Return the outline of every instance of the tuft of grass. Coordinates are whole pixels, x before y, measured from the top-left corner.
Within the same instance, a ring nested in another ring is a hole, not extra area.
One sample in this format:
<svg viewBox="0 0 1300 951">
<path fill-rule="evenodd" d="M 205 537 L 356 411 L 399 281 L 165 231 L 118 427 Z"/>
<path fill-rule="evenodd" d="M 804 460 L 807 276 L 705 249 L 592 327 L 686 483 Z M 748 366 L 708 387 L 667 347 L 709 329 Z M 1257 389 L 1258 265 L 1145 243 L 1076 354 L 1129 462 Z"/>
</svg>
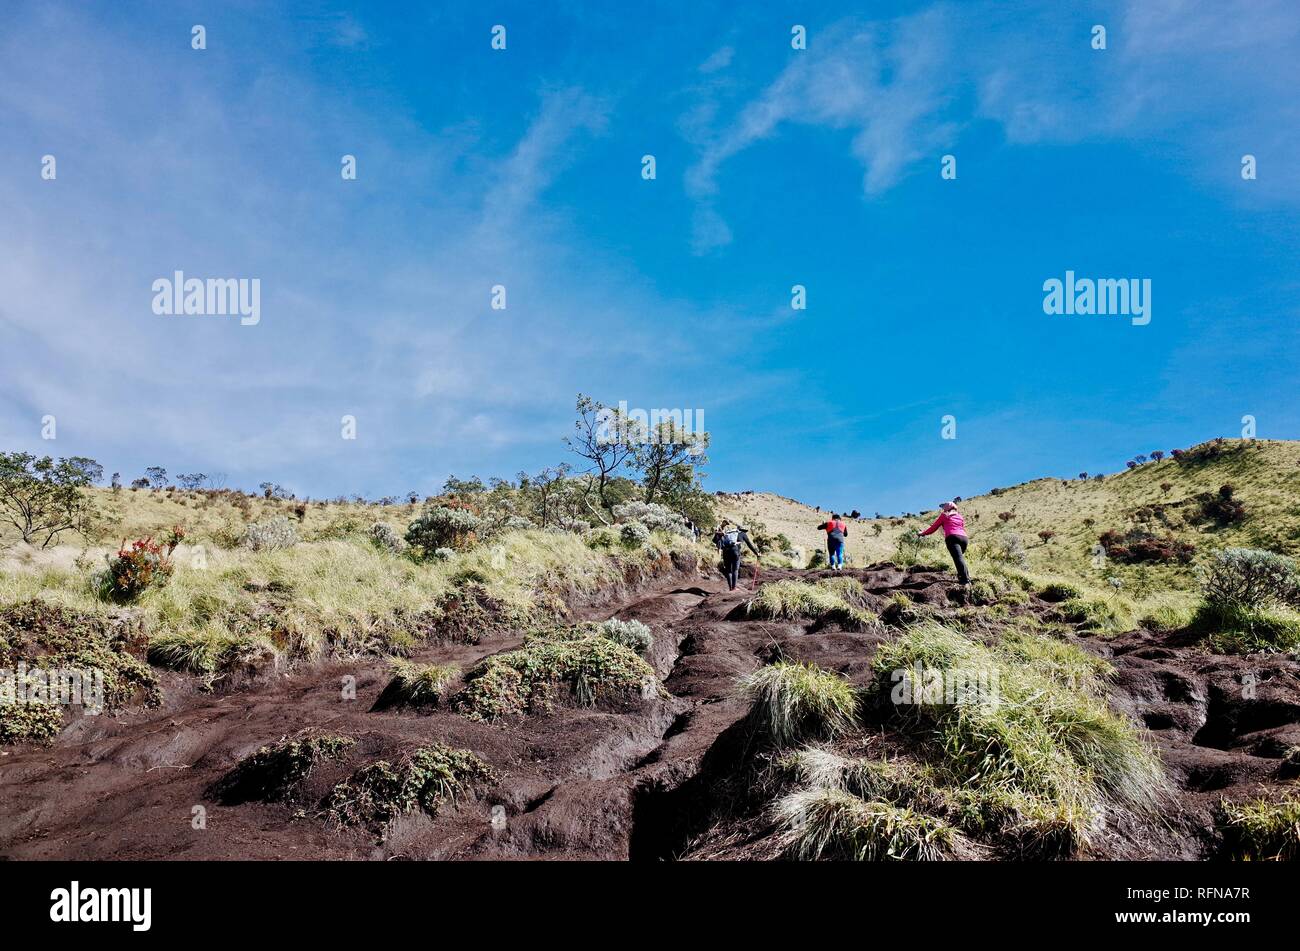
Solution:
<svg viewBox="0 0 1300 951">
<path fill-rule="evenodd" d="M 1158 633 L 1169 633 L 1187 627 L 1191 622 L 1191 616 L 1189 612 L 1173 605 L 1162 605 L 1141 618 L 1138 624 L 1144 629 Z"/>
<path fill-rule="evenodd" d="M 762 668 L 740 680 L 741 691 L 751 703 L 749 720 L 755 731 L 765 736 L 779 748 L 807 739 L 832 739 L 847 732 L 855 723 L 858 704 L 857 692 L 844 677 L 811 664 L 779 662 Z"/>
<path fill-rule="evenodd" d="M 1236 603 L 1218 604 L 1206 601 L 1200 604 L 1193 615 L 1190 626 L 1205 636 L 1213 650 L 1220 653 L 1241 653 L 1290 651 L 1300 648 L 1300 614 L 1281 608 L 1252 607 Z"/>
<path fill-rule="evenodd" d="M 634 620 L 622 620 L 611 618 L 595 626 L 597 633 L 643 656 L 653 647 L 654 639 L 650 628 L 642 622 Z"/>
<path fill-rule="evenodd" d="M 1083 592 L 1079 587 L 1065 582 L 1052 582 L 1043 587 L 1037 594 L 1044 601 L 1056 603 L 1083 598 Z"/>
<path fill-rule="evenodd" d="M 400 705 L 413 706 L 431 706 L 440 702 L 447 687 L 460 673 L 459 668 L 451 665 L 417 664 L 401 658 L 394 658 L 390 660 L 393 676 L 378 698 L 373 709 L 380 710 Z"/>
<path fill-rule="evenodd" d="M 907 860 L 931 861 L 944 859 L 953 840 L 955 830 L 935 817 L 882 802 L 866 801 L 840 789 L 825 787 L 799 789 L 779 800 L 773 810 L 782 827 L 788 854 L 800 860 L 836 859 L 862 861 Z"/>
<path fill-rule="evenodd" d="M 850 587 L 815 584 L 786 579 L 762 585 L 756 595 L 747 604 L 746 611 L 749 616 L 774 620 L 798 620 L 807 619 L 831 621 L 842 623 L 871 624 L 875 619 L 874 615 L 849 601 L 846 596 Z M 861 585 L 857 583 L 857 594 L 861 595 Z M 837 581 L 856 581 L 853 579 L 831 579 Z"/>
<path fill-rule="evenodd" d="M 253 801 L 268 802 L 293 800 L 315 767 L 322 761 L 343 759 L 355 745 L 355 740 L 347 736 L 308 729 L 291 738 L 283 738 L 279 742 L 262 747 L 241 761 L 228 773 L 210 787 L 207 795 L 227 805 Z"/>
<path fill-rule="evenodd" d="M 1276 803 L 1261 799 L 1240 803 L 1224 801 L 1220 803 L 1219 830 L 1223 836 L 1225 853 L 1231 859 L 1241 861 L 1293 861 L 1300 858 L 1300 800 L 1289 795 Z"/>
<path fill-rule="evenodd" d="M 477 785 L 494 781 L 496 774 L 483 760 L 469 750 L 452 748 L 441 743 L 414 749 L 394 765 L 383 759 L 364 767 L 334 787 L 326 801 L 326 814 L 342 825 L 362 825 L 383 831 L 397 817 L 419 810 L 435 817 L 441 808 Z"/>
<path fill-rule="evenodd" d="M 487 720 L 539 710 L 548 711 L 562 694 L 582 706 L 592 706 L 602 702 L 625 703 L 655 695 L 659 687 L 652 667 L 632 650 L 599 634 L 580 631 L 564 631 L 531 636 L 522 648 L 489 657 L 469 671 L 464 688 L 456 698 L 456 707 L 471 719 Z"/>
<path fill-rule="evenodd" d="M 879 649 L 874 665 L 884 691 L 896 672 L 920 669 L 992 685 L 966 694 L 963 703 L 922 703 L 892 706 L 892 715 L 910 725 L 919 747 L 945 782 L 990 794 L 997 793 L 1028 821 L 1056 808 L 1076 841 L 1086 843 L 1091 828 L 1107 805 L 1147 813 L 1157 809 L 1166 788 L 1160 761 L 1136 727 L 1107 707 L 1102 682 L 1108 668 L 1074 646 L 1022 632 L 1010 636 L 1006 644 L 990 646 L 933 622 L 914 627 Z M 1035 811 L 1016 807 L 1016 802 L 1037 803 Z"/>
<path fill-rule="evenodd" d="M 1083 626 L 1087 630 L 1115 633 L 1130 629 L 1133 624 L 1133 617 L 1125 604 L 1114 600 L 1099 598 L 1075 597 L 1060 603 L 1058 610 L 1065 621 Z"/>
<path fill-rule="evenodd" d="M 196 674 L 210 678 L 241 666 L 257 667 L 277 660 L 278 652 L 270 640 L 262 636 L 213 632 L 202 634 L 166 634 L 156 637 L 149 642 L 147 656 L 150 663 L 164 668 Z"/>
</svg>

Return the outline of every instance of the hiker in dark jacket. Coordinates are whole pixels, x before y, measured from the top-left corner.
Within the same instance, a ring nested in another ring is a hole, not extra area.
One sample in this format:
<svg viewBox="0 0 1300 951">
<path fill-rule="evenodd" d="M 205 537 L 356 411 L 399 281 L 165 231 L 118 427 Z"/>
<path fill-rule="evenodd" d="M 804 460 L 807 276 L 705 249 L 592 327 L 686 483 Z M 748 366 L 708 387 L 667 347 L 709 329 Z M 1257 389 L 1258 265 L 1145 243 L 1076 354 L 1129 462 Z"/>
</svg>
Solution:
<svg viewBox="0 0 1300 951">
<path fill-rule="evenodd" d="M 837 571 L 842 569 L 844 547 L 848 534 L 848 527 L 838 514 L 833 514 L 831 519 L 819 525 L 818 530 L 827 531 L 827 550 L 830 567 Z"/>
<path fill-rule="evenodd" d="M 759 558 L 759 553 L 750 540 L 744 528 L 724 520 L 718 527 L 713 536 L 713 543 L 721 552 L 724 571 L 730 590 L 734 590 L 737 585 L 741 561 L 742 545 L 747 546 Z"/>
</svg>

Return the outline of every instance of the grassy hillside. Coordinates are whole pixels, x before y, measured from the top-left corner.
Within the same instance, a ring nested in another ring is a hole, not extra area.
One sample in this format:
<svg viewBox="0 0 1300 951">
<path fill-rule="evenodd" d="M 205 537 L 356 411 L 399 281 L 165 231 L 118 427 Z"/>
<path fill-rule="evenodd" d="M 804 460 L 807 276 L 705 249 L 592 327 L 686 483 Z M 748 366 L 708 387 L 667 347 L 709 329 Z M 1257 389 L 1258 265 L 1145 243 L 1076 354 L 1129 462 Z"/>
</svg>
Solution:
<svg viewBox="0 0 1300 951">
<path fill-rule="evenodd" d="M 978 567 L 1008 532 L 1017 534 L 1024 545 L 1025 570 L 1098 588 L 1113 588 L 1110 579 L 1117 578 L 1125 595 L 1141 601 L 1166 592 L 1187 592 L 1195 586 L 1194 566 L 1216 549 L 1237 546 L 1264 548 L 1291 555 L 1300 554 L 1300 441 L 1229 440 L 1192 447 L 1178 459 L 1168 458 L 1095 479 L 1040 479 L 962 500 L 960 505 L 972 537 L 971 559 Z M 722 515 L 784 536 L 809 553 L 824 547 L 824 535 L 814 528 L 828 513 L 769 493 L 720 494 L 715 501 Z M 929 525 L 937 511 L 851 522 L 848 554 L 855 565 L 898 559 L 898 537 Z M 1188 561 L 1128 563 L 1110 557 L 1097 561 L 1094 548 L 1107 530 L 1123 533 L 1135 530 L 1195 547 Z M 1240 521 L 1224 523 L 1204 514 L 1204 495 L 1216 498 L 1225 483 L 1245 510 Z M 944 554 L 937 544 L 925 559 L 944 564 Z M 1056 532 L 1047 542 L 1039 538 L 1040 531 Z"/>
</svg>

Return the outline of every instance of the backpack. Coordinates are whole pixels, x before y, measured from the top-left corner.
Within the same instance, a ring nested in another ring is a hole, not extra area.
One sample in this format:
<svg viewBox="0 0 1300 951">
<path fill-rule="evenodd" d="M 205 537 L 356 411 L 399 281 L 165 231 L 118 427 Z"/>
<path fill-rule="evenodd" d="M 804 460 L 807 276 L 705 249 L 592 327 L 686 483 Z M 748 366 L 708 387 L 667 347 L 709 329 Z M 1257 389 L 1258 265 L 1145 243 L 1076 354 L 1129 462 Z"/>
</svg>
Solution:
<svg viewBox="0 0 1300 951">
<path fill-rule="evenodd" d="M 739 530 L 733 530 L 722 534 L 721 539 L 721 546 L 723 551 L 728 553 L 735 552 L 739 552 L 741 544 Z"/>
</svg>

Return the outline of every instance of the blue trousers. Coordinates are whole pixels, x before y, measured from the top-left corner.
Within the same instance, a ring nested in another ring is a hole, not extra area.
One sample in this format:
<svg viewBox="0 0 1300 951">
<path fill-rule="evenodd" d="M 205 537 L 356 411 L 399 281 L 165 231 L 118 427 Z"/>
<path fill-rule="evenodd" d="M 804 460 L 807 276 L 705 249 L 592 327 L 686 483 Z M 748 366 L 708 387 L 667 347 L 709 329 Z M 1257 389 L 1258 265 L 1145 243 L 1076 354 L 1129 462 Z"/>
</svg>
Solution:
<svg viewBox="0 0 1300 951">
<path fill-rule="evenodd" d="M 828 556 L 831 567 L 843 566 L 843 552 L 844 544 L 842 539 L 828 538 Z"/>
</svg>

